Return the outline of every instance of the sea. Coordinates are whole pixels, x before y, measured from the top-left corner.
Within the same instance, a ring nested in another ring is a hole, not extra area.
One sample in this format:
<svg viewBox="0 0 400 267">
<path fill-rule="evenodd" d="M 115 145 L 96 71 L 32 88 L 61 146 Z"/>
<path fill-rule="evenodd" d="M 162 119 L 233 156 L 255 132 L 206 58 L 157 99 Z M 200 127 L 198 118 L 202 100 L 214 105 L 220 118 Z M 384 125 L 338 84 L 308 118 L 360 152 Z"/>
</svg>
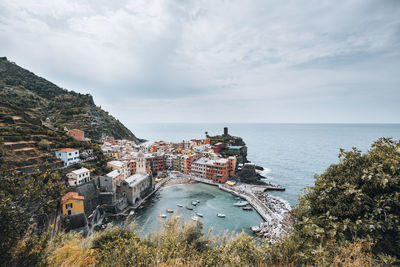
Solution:
<svg viewBox="0 0 400 267">
<path fill-rule="evenodd" d="M 400 124 L 297 124 L 263 123 L 144 123 L 142 124 L 128 124 L 128 126 L 136 136 L 151 141 L 160 141 L 158 140 L 177 142 L 194 138 L 205 138 L 205 131 L 210 135 L 223 134 L 223 127 L 228 127 L 230 135 L 242 137 L 248 148 L 248 160 L 264 168 L 263 174 L 270 182 L 284 186 L 287 191 L 279 192 L 270 193 L 286 200 L 293 206 L 297 205 L 298 197 L 305 187 L 314 185 L 314 175 L 323 173 L 331 164 L 336 164 L 340 161 L 338 157 L 340 147 L 348 151 L 355 147 L 365 152 L 370 148 L 372 143 L 381 137 L 390 137 L 396 140 L 400 140 Z"/>
</svg>

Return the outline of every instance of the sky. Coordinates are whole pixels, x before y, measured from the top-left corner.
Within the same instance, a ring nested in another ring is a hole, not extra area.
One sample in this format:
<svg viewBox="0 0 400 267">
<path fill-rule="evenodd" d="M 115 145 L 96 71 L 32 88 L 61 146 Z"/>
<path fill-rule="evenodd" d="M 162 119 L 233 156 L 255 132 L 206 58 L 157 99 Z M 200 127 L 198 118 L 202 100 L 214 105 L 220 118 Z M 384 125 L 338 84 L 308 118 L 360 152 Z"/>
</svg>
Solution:
<svg viewBox="0 0 400 267">
<path fill-rule="evenodd" d="M 266 122 L 289 123 L 400 123 L 400 0 L 298 0 L 294 1 L 254 0 L 196 0 L 140 0 L 122 1 L 96 0 L 0 0 L 0 55 L 64 88 L 93 95 L 95 102 L 128 126 L 136 123 L 169 122 Z"/>
</svg>

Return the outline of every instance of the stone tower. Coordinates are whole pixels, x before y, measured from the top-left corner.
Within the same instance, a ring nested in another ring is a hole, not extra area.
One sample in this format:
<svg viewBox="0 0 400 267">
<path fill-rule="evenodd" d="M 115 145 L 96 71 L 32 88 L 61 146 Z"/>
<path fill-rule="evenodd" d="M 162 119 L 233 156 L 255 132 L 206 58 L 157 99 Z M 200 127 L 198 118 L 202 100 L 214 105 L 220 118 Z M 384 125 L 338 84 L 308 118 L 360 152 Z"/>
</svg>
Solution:
<svg viewBox="0 0 400 267">
<path fill-rule="evenodd" d="M 136 173 L 140 173 L 145 174 L 146 172 L 146 160 L 143 152 L 140 150 L 137 154 L 136 160 L 137 158 L 136 165 Z"/>
<path fill-rule="evenodd" d="M 224 127 L 224 136 L 228 136 L 228 127 Z"/>
</svg>

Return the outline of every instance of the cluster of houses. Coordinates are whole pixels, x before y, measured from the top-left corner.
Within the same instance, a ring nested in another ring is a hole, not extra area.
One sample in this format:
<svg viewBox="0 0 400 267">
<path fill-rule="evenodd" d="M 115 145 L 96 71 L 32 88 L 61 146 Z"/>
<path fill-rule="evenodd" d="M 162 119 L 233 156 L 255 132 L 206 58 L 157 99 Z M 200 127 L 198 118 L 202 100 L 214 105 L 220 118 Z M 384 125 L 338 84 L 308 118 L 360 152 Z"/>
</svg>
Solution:
<svg viewBox="0 0 400 267">
<path fill-rule="evenodd" d="M 112 137 L 103 137 L 101 148 L 103 152 L 113 159 L 106 164 L 112 170 L 104 176 L 92 177 L 89 169 L 85 168 L 74 169 L 66 174 L 68 186 L 73 190 L 63 198 L 62 205 L 63 214 L 69 216 L 75 213 L 89 213 L 101 205 L 107 212 L 114 213 L 120 212 L 129 205 L 137 205 L 139 201 L 153 191 L 155 183 L 155 177 L 162 172 L 169 170 L 177 171 L 198 177 L 212 180 L 215 182 L 224 183 L 235 175 L 238 166 L 240 170 L 241 164 L 235 154 L 222 156 L 220 153 L 222 149 L 235 152 L 239 147 L 226 147 L 225 143 L 210 144 L 210 138 L 196 139 L 174 143 L 169 143 L 162 141 L 137 145 L 132 141 L 124 140 L 116 140 Z M 63 161 L 65 166 L 73 167 L 80 159 L 79 149 L 66 148 L 56 151 L 56 157 Z M 75 136 L 81 140 L 83 136 L 78 132 Z"/>
<path fill-rule="evenodd" d="M 138 146 L 131 142 L 126 140 L 116 140 L 110 137 L 102 139 L 103 143 L 101 147 L 102 151 L 114 159 L 114 161 L 107 163 L 114 171 L 106 175 L 112 177 L 117 184 L 128 177 L 124 173 L 136 174 L 139 167 L 148 175 L 154 176 L 166 170 L 173 170 L 192 175 L 197 177 L 209 179 L 220 183 L 224 183 L 235 175 L 236 167 L 244 165 L 238 162 L 237 158 L 234 154 L 223 157 L 219 152 L 223 149 L 227 151 L 241 149 L 241 147 L 226 147 L 226 144 L 222 143 L 211 145 L 209 138 L 201 139 L 194 139 L 177 143 L 168 143 L 163 141 L 159 141 L 152 143 L 145 143 Z M 117 173 L 116 169 L 120 170 Z"/>
</svg>

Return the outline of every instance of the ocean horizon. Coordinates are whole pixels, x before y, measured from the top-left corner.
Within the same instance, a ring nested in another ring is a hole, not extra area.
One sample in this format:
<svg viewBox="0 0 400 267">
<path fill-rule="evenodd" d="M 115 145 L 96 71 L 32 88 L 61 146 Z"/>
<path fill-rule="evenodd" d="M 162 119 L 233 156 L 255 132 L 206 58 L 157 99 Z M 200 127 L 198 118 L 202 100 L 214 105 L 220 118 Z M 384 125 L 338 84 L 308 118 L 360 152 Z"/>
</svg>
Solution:
<svg viewBox="0 0 400 267">
<path fill-rule="evenodd" d="M 223 127 L 228 127 L 230 135 L 242 137 L 248 148 L 248 160 L 264 168 L 263 174 L 270 182 L 284 186 L 287 190 L 283 192 L 269 192 L 286 200 L 293 206 L 297 204 L 298 198 L 304 188 L 314 185 L 314 175 L 323 173 L 331 164 L 335 164 L 339 162 L 338 156 L 340 149 L 351 150 L 354 146 L 364 153 L 369 149 L 372 143 L 381 137 L 389 137 L 396 140 L 400 139 L 400 123 L 395 123 L 134 123 L 127 125 L 137 137 L 152 141 L 177 142 L 194 138 L 204 138 L 207 131 L 209 135 L 223 134 Z"/>
</svg>

